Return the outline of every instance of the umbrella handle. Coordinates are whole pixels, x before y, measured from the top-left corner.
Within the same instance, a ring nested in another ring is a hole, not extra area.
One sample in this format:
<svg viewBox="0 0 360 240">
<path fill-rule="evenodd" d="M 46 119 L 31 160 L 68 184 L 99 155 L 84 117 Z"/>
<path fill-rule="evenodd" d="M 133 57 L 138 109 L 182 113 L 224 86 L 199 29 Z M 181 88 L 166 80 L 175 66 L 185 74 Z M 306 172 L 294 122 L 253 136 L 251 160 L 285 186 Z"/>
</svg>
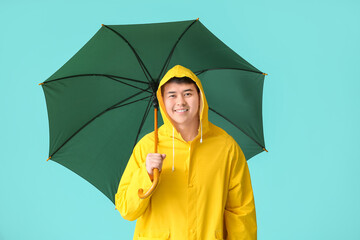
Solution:
<svg viewBox="0 0 360 240">
<path fill-rule="evenodd" d="M 138 190 L 138 195 L 140 199 L 144 199 L 150 196 L 157 186 L 159 181 L 159 169 L 155 168 L 153 170 L 153 174 L 154 178 L 153 183 L 152 185 L 146 193 L 144 193 L 144 190 L 142 188 Z"/>
<path fill-rule="evenodd" d="M 154 168 L 153 171 L 153 183 L 149 190 L 148 190 L 145 194 L 143 189 L 139 189 L 138 191 L 138 195 L 140 199 L 144 199 L 150 196 L 157 186 L 159 181 L 159 170 L 158 168 Z M 157 153 L 158 149 L 157 150 L 158 140 L 158 120 L 157 116 L 158 108 L 158 103 L 156 98 L 154 98 L 154 103 L 153 101 L 154 107 L 154 135 L 155 139 L 154 148 L 154 153 Z"/>
</svg>

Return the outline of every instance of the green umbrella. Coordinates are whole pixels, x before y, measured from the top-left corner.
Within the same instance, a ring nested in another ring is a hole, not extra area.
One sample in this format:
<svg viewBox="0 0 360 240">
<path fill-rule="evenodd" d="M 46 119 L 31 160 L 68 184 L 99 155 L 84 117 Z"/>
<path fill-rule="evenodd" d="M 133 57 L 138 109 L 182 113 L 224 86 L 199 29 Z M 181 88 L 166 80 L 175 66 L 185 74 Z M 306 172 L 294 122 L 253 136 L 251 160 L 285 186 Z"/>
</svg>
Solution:
<svg viewBox="0 0 360 240">
<path fill-rule="evenodd" d="M 49 158 L 73 171 L 95 186 L 113 202 L 118 185 L 134 146 L 140 138 L 154 129 L 154 114 L 151 110 L 154 96 L 159 82 L 168 69 L 176 65 L 181 65 L 192 70 L 201 79 L 209 106 L 209 120 L 231 134 L 241 147 L 247 159 L 265 150 L 262 119 L 262 97 L 264 74 L 242 58 L 211 33 L 197 18 L 197 20 L 148 24 L 120 25 L 104 25 L 67 63 L 41 84 L 45 95 L 48 113 L 50 133 Z M 163 124 L 160 118 L 158 124 Z"/>
</svg>

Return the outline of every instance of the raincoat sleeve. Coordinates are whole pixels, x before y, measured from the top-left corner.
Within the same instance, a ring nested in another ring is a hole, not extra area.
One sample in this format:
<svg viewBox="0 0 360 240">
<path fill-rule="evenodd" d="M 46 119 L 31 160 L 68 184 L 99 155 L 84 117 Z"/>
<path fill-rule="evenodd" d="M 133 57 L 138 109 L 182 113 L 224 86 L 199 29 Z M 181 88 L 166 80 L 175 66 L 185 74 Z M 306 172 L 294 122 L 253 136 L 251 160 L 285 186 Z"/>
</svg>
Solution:
<svg viewBox="0 0 360 240">
<path fill-rule="evenodd" d="M 115 202 L 116 208 L 120 213 L 124 219 L 132 221 L 140 217 L 145 211 L 149 204 L 150 197 L 144 199 L 140 199 L 138 195 L 138 189 L 143 188 L 145 192 L 151 187 L 152 183 L 146 169 L 145 160 L 142 153 L 141 148 L 138 143 L 135 147 L 125 170 L 122 177 L 119 185 L 118 190 L 115 196 Z"/>
<path fill-rule="evenodd" d="M 257 240 L 257 229 L 255 207 L 253 194 L 250 177 L 248 166 L 244 155 L 239 146 L 235 143 L 230 151 L 230 155 L 233 159 L 230 176 L 228 195 L 224 215 L 227 232 L 227 240 Z"/>
</svg>

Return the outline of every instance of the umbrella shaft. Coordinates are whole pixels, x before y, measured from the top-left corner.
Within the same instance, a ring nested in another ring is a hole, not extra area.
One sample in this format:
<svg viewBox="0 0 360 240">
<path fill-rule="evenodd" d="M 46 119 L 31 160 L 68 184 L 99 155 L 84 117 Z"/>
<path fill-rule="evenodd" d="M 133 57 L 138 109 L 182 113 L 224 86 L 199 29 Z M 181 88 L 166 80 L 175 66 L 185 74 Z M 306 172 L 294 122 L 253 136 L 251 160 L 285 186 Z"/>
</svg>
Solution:
<svg viewBox="0 0 360 240">
<path fill-rule="evenodd" d="M 155 153 L 159 152 L 157 151 L 158 141 L 158 116 L 157 111 L 158 113 L 158 108 L 155 107 L 154 110 L 154 128 L 155 140 L 154 149 L 154 153 Z"/>
</svg>

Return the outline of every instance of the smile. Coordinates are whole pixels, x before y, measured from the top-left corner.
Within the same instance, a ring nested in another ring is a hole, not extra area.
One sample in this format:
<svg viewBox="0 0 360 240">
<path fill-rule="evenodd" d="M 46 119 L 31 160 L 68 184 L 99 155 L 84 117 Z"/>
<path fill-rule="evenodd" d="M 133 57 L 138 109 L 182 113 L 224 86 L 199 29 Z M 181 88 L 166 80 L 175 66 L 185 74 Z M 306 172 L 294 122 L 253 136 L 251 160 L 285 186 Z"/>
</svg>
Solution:
<svg viewBox="0 0 360 240">
<path fill-rule="evenodd" d="M 181 112 L 179 113 L 183 112 L 187 112 L 189 110 L 187 109 L 177 109 L 179 110 L 175 110 L 175 112 Z"/>
</svg>

